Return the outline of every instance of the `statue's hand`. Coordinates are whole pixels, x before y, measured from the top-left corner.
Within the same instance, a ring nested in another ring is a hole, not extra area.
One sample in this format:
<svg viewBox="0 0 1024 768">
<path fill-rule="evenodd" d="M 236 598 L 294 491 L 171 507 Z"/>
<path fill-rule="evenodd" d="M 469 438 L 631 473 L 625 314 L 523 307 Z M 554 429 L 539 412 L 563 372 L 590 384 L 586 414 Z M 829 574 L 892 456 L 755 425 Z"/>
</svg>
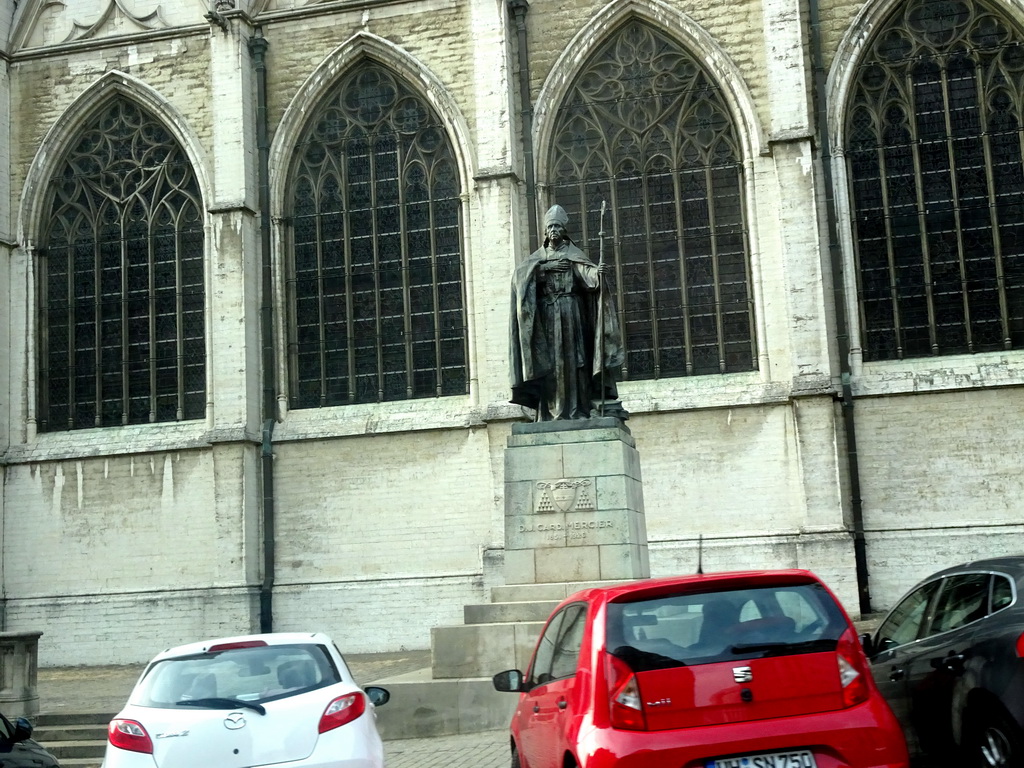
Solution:
<svg viewBox="0 0 1024 768">
<path fill-rule="evenodd" d="M 570 261 L 564 257 L 550 262 L 546 264 L 546 270 L 550 272 L 555 272 L 559 273 L 566 272 L 570 269 Z"/>
<path fill-rule="evenodd" d="M 609 269 L 609 265 L 605 263 L 600 263 L 602 264 L 597 265 L 597 272 L 599 276 L 603 276 L 607 273 Z"/>
</svg>

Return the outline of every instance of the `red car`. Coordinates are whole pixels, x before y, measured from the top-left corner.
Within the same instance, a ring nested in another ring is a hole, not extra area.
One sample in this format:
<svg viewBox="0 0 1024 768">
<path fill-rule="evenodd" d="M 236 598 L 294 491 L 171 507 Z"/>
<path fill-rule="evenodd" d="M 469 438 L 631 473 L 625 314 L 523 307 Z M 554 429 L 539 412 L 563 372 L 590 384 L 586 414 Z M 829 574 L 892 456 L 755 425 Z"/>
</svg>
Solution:
<svg viewBox="0 0 1024 768">
<path fill-rule="evenodd" d="M 528 672 L 509 670 L 493 676 L 496 689 L 521 693 L 511 725 L 512 767 L 517 768 L 771 768 L 908 767 L 907 748 L 898 722 L 877 690 L 857 632 L 833 594 L 817 577 L 804 569 L 707 574 L 649 580 L 583 590 L 564 600 L 550 617 L 538 641 Z"/>
</svg>

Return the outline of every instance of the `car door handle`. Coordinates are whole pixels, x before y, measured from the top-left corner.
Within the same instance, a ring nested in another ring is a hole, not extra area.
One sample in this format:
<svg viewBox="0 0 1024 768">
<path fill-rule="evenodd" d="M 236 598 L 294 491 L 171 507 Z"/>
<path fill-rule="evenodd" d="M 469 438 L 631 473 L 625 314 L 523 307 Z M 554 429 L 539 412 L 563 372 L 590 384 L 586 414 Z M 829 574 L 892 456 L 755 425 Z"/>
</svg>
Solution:
<svg viewBox="0 0 1024 768">
<path fill-rule="evenodd" d="M 964 671 L 964 663 L 967 657 L 962 653 L 956 653 L 954 652 L 945 657 L 932 658 L 930 662 L 932 667 L 937 670 L 945 670 L 957 674 L 962 674 Z"/>
<path fill-rule="evenodd" d="M 564 700 L 559 700 L 557 703 L 558 709 L 562 710 L 566 709 L 567 705 L 567 701 L 563 699 Z"/>
<path fill-rule="evenodd" d="M 890 681 L 895 682 L 902 680 L 905 676 L 905 669 L 901 667 L 892 667 L 890 671 L 889 678 Z"/>
<path fill-rule="evenodd" d="M 534 713 L 538 713 L 540 710 L 540 709 L 539 705 L 534 705 L 533 707 L 533 711 Z"/>
</svg>

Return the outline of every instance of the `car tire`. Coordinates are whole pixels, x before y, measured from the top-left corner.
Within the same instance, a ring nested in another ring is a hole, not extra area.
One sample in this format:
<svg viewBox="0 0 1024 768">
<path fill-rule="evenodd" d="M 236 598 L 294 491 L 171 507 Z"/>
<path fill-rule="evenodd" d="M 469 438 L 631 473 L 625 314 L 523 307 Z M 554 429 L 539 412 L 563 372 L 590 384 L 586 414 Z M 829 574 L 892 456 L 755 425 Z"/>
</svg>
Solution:
<svg viewBox="0 0 1024 768">
<path fill-rule="evenodd" d="M 511 754 L 511 763 L 510 768 L 521 768 L 521 765 L 517 749 L 513 746 Z"/>
<path fill-rule="evenodd" d="M 978 711 L 971 717 L 965 734 L 964 747 L 965 764 L 969 768 L 1022 768 L 1024 764 L 1024 738 L 1019 727 L 1001 710 L 991 706 Z"/>
</svg>

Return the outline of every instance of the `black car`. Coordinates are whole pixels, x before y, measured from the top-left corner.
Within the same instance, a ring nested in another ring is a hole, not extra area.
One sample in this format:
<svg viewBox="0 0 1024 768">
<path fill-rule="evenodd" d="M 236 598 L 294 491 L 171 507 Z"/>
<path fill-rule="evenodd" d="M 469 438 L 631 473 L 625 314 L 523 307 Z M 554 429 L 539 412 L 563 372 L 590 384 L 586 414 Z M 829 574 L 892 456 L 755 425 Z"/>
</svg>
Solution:
<svg viewBox="0 0 1024 768">
<path fill-rule="evenodd" d="M 18 717 L 14 725 L 0 713 L 0 767 L 5 768 L 60 768 L 57 759 L 31 738 L 33 726 L 26 718 Z"/>
<path fill-rule="evenodd" d="M 1020 768 L 1024 761 L 1024 555 L 974 561 L 940 571 L 913 587 L 884 619 L 874 634 L 864 638 L 875 681 L 903 725 L 912 755 L 925 756 L 932 764 L 953 764 L 967 768 L 997 766 Z"/>
</svg>

